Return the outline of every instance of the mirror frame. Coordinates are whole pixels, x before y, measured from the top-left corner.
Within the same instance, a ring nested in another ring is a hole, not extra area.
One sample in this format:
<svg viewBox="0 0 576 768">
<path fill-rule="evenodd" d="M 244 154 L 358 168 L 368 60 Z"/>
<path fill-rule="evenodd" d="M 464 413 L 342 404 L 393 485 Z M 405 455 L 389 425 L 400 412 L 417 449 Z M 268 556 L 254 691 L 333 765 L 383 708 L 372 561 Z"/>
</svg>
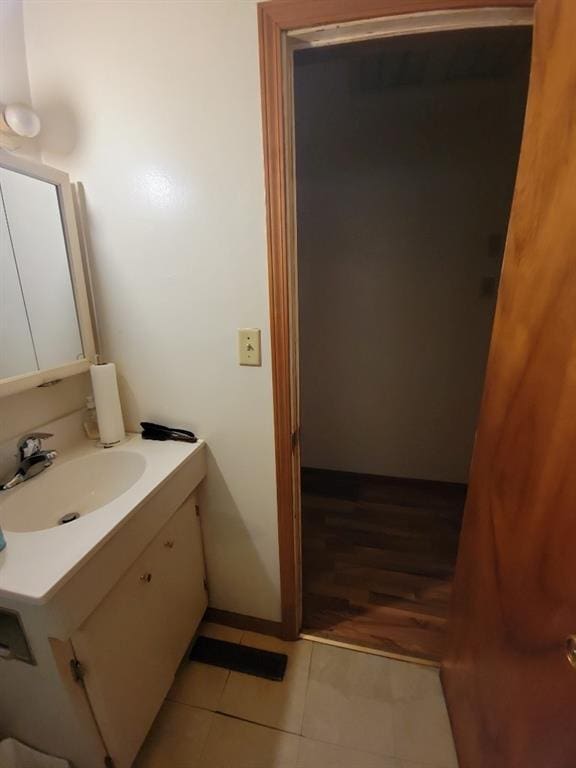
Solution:
<svg viewBox="0 0 576 768">
<path fill-rule="evenodd" d="M 56 187 L 62 222 L 72 286 L 84 356 L 80 359 L 57 367 L 30 372 L 7 378 L 0 378 L 0 398 L 50 383 L 88 371 L 91 364 L 96 362 L 96 347 L 83 262 L 77 225 L 71 184 L 67 173 L 23 157 L 12 155 L 0 149 L 0 167 L 20 173 L 52 184 Z"/>
</svg>

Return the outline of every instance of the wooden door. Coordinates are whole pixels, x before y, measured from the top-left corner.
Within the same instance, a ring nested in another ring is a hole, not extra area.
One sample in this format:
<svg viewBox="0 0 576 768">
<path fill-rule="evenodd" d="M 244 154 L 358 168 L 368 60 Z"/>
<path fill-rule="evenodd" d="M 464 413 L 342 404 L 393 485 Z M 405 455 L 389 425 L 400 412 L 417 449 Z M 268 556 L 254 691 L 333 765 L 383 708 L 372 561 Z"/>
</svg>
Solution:
<svg viewBox="0 0 576 768">
<path fill-rule="evenodd" d="M 457 569 L 449 651 L 442 671 L 461 768 L 576 768 L 576 671 L 566 658 L 566 637 L 576 633 L 576 577 L 573 563 L 576 556 L 576 2 L 572 0 L 539 0 L 536 6 L 533 58 L 526 122 L 477 438 Z"/>
</svg>

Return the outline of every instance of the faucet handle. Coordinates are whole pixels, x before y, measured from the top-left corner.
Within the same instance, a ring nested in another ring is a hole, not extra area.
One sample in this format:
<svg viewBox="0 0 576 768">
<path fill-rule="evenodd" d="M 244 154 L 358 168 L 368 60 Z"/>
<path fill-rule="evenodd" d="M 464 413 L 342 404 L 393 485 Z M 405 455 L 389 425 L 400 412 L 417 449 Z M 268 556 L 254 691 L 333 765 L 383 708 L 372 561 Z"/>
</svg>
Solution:
<svg viewBox="0 0 576 768">
<path fill-rule="evenodd" d="M 42 440 L 53 437 L 53 433 L 31 433 L 22 437 L 18 443 L 18 448 L 21 460 L 29 457 L 42 450 Z"/>
</svg>

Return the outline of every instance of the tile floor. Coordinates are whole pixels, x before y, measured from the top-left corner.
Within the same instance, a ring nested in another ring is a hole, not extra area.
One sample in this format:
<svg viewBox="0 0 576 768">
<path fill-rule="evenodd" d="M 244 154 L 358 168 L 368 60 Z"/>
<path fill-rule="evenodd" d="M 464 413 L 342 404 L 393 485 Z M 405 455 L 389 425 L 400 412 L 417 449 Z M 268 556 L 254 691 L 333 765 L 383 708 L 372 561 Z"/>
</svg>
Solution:
<svg viewBox="0 0 576 768">
<path fill-rule="evenodd" d="M 438 674 L 435 669 L 303 640 L 289 643 L 261 635 L 212 624 L 203 624 L 201 634 L 273 651 L 286 652 L 289 658 L 286 676 L 281 684 L 197 663 L 183 664 L 137 760 L 136 768 L 458 768 Z"/>
</svg>

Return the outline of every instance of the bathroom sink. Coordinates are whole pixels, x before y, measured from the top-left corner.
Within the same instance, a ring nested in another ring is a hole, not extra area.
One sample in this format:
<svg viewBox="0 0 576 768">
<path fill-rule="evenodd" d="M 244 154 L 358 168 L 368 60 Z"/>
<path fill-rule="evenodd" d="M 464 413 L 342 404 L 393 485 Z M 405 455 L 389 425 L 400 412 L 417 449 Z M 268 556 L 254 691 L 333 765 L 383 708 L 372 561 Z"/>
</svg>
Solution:
<svg viewBox="0 0 576 768">
<path fill-rule="evenodd" d="M 202 440 L 192 444 L 170 441 L 143 440 L 140 434 L 128 434 L 121 445 L 105 449 L 84 437 L 80 412 L 74 412 L 43 431 L 55 432 L 54 449 L 60 452 L 51 467 L 10 490 L 0 492 L 0 526 L 5 534 L 6 546 L 0 553 L 0 606 L 19 604 L 58 605 L 61 598 L 64 613 L 54 607 L 52 637 L 67 638 L 63 615 L 74 608 L 77 623 L 86 618 L 87 594 L 98 600 L 119 576 L 115 568 L 121 568 L 149 542 L 206 475 L 206 446 Z M 76 588 L 85 599 L 68 602 L 69 591 Z"/>
<path fill-rule="evenodd" d="M 116 450 L 109 452 L 103 450 L 58 464 L 57 458 L 53 466 L 12 490 L 0 494 L 0 525 L 6 532 L 23 533 L 45 530 L 60 525 L 74 525 L 75 520 L 91 513 L 115 499 L 131 488 L 144 473 L 146 466 L 146 458 L 136 451 Z"/>
</svg>

